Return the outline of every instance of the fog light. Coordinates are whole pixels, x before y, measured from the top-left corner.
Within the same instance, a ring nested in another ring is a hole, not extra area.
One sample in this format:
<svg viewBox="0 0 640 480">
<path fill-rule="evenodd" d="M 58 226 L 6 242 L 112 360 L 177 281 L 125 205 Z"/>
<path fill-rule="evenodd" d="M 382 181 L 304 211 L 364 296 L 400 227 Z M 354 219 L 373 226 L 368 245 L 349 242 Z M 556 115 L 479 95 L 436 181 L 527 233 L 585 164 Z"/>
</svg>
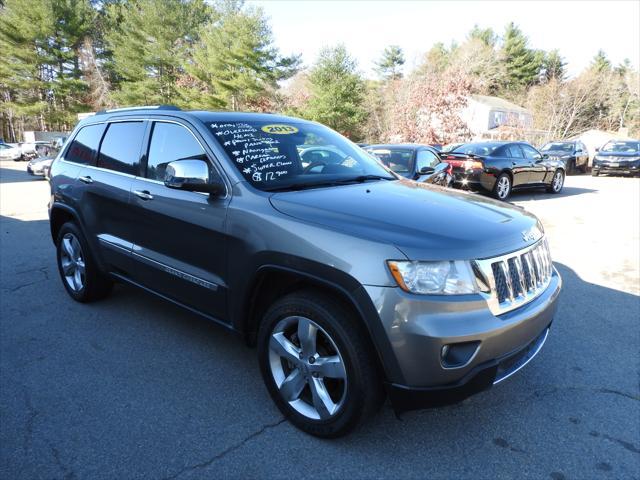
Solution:
<svg viewBox="0 0 640 480">
<path fill-rule="evenodd" d="M 472 341 L 470 342 L 464 342 L 444 345 L 441 350 L 441 363 L 444 368 L 459 368 L 468 365 L 474 357 L 480 346 L 480 341 Z"/>
</svg>

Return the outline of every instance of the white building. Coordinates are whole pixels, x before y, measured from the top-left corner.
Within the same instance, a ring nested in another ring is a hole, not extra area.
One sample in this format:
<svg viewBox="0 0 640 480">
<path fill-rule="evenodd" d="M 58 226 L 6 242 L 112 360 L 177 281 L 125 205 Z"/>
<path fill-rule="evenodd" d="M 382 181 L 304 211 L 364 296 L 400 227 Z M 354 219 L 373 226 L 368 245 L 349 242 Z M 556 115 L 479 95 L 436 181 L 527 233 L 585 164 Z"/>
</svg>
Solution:
<svg viewBox="0 0 640 480">
<path fill-rule="evenodd" d="M 467 124 L 475 139 L 481 139 L 491 135 L 491 131 L 499 127 L 510 127 L 522 130 L 530 130 L 533 126 L 533 118 L 530 111 L 513 103 L 498 97 L 479 95 L 470 95 L 466 106 L 461 113 L 461 117 Z"/>
</svg>

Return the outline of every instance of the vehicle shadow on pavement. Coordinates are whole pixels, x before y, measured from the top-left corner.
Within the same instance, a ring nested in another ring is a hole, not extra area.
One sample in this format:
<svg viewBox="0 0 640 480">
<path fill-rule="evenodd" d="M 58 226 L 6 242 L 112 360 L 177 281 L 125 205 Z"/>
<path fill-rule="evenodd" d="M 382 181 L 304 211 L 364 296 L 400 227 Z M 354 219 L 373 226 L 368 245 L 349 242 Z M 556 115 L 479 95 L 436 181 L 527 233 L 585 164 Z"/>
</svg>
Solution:
<svg viewBox="0 0 640 480">
<path fill-rule="evenodd" d="M 9 183 L 29 182 L 34 181 L 40 181 L 44 180 L 44 176 L 35 176 L 29 175 L 26 171 L 26 161 L 24 164 L 24 170 L 19 170 L 8 168 L 0 167 L 0 184 Z"/>
<path fill-rule="evenodd" d="M 133 287 L 118 284 L 109 298 L 93 304 L 76 304 L 66 294 L 59 279 L 47 221 L 22 221 L 3 216 L 1 220 L 0 370 L 3 378 L 0 393 L 0 478 L 58 477 L 62 476 L 95 477 L 98 471 L 111 478 L 284 477 L 294 470 L 334 478 L 406 478 L 411 477 L 466 478 L 528 477 L 543 478 L 590 478 L 610 470 L 619 478 L 634 476 L 640 466 L 640 426 L 632 419 L 640 418 L 640 395 L 637 380 L 639 297 L 583 281 L 567 265 L 555 264 L 565 281 L 559 308 L 547 345 L 527 367 L 504 383 L 452 407 L 404 413 L 398 420 L 387 403 L 376 416 L 349 437 L 328 441 L 308 436 L 286 423 L 270 399 L 259 373 L 255 349 L 246 348 L 242 339 L 224 328 Z"/>
<path fill-rule="evenodd" d="M 529 200 L 559 198 L 567 197 L 595 192 L 596 190 L 587 188 L 575 187 L 569 187 L 565 186 L 559 194 L 555 194 L 549 193 L 542 189 L 514 190 L 511 194 L 511 200 Z"/>
</svg>

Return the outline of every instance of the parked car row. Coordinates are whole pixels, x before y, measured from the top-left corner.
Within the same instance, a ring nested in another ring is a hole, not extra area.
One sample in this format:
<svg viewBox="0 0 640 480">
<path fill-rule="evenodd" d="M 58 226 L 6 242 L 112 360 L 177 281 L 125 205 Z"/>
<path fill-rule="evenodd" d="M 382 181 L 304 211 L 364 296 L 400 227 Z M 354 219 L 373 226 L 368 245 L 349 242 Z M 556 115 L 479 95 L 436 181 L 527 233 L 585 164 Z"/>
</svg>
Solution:
<svg viewBox="0 0 640 480">
<path fill-rule="evenodd" d="M 375 156 L 394 173 L 419 182 L 430 183 L 488 193 L 501 200 L 506 200 L 513 190 L 529 188 L 544 188 L 548 193 L 556 194 L 562 191 L 566 175 L 587 171 L 589 158 L 586 146 L 580 141 L 569 141 L 549 142 L 539 150 L 525 142 L 486 142 L 458 143 L 446 145 L 439 150 L 430 145 L 400 144 L 368 145 L 363 148 Z M 601 173 L 630 174 L 640 174 L 640 145 L 638 141 L 626 141 L 612 140 L 596 153 L 592 168 L 592 175 L 597 176 Z"/>
<path fill-rule="evenodd" d="M 8 143 L 0 142 L 0 160 L 27 161 L 40 157 L 54 157 L 63 145 L 67 137 L 60 137 L 49 141 L 22 142 L 16 143 Z"/>
<path fill-rule="evenodd" d="M 364 149 L 374 155 L 393 172 L 416 181 L 489 193 L 501 200 L 506 200 L 514 189 L 543 187 L 551 193 L 559 193 L 562 189 L 566 172 L 565 162 L 542 154 L 529 144 L 522 142 L 475 142 L 448 146 L 439 153 L 434 147 L 423 145 L 370 145 Z"/>
</svg>

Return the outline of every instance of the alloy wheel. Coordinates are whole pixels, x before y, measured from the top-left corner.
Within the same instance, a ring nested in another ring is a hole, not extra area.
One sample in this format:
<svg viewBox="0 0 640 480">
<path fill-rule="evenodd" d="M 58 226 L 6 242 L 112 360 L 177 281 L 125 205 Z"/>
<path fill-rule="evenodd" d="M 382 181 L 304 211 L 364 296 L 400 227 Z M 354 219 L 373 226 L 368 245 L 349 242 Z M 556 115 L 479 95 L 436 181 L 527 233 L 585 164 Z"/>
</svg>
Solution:
<svg viewBox="0 0 640 480">
<path fill-rule="evenodd" d="M 555 192 L 559 192 L 561 189 L 563 185 L 564 177 L 561 171 L 559 171 L 554 175 L 552 187 Z"/>
<path fill-rule="evenodd" d="M 281 396 L 292 408 L 305 417 L 315 420 L 326 420 L 335 416 L 344 404 L 347 390 L 347 377 L 344 361 L 335 343 L 324 329 L 308 318 L 300 316 L 290 316 L 279 321 L 271 333 L 269 344 L 269 367 L 277 388 Z"/>
<path fill-rule="evenodd" d="M 75 292 L 79 292 L 84 288 L 85 282 L 85 262 L 80 243 L 74 234 L 69 232 L 64 235 L 60 247 L 60 263 L 65 280 L 70 289 Z"/>
<path fill-rule="evenodd" d="M 506 198 L 509 192 L 510 186 L 510 182 L 508 177 L 504 176 L 498 180 L 497 190 L 498 198 L 502 199 Z"/>
</svg>

